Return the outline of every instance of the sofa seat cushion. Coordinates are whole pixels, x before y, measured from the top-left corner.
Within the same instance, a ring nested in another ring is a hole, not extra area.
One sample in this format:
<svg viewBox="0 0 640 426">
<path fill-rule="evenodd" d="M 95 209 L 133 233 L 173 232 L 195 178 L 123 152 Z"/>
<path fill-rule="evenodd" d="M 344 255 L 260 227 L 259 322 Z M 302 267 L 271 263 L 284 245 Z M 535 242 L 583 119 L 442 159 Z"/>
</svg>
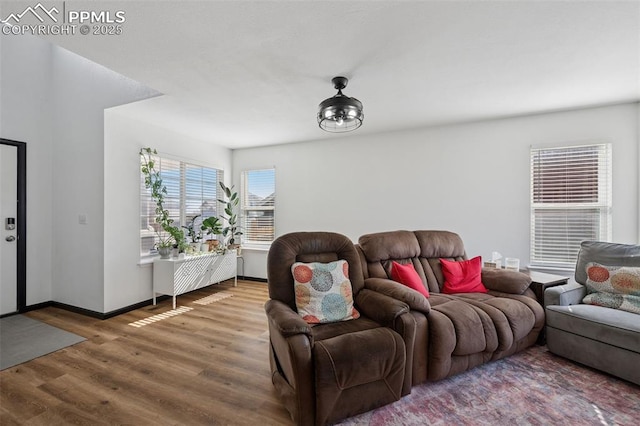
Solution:
<svg viewBox="0 0 640 426">
<path fill-rule="evenodd" d="M 560 306 L 553 305 L 546 307 L 547 321 L 547 326 L 622 348 L 635 352 L 640 353 L 640 315 L 628 312 L 599 306 L 579 304 L 580 305 Z"/>
<path fill-rule="evenodd" d="M 440 293 L 431 293 L 430 296 L 429 302 L 432 307 L 451 302 L 451 301 L 456 300 L 456 296 L 451 295 L 447 295 Z"/>
<path fill-rule="evenodd" d="M 485 352 L 489 353 L 508 350 L 516 342 L 527 337 L 535 327 L 541 327 L 544 316 L 543 308 L 534 301 L 522 296 L 515 298 L 496 297 L 488 294 L 476 293 L 453 295 L 432 294 L 431 303 L 432 309 L 442 314 L 450 324 L 445 327 L 453 331 L 451 344 L 453 348 L 451 354 L 461 356 Z M 440 317 L 439 324 L 444 320 Z M 434 323 L 433 326 L 443 327 Z M 439 336 L 440 341 L 445 337 Z M 438 333 L 431 333 L 434 337 Z"/>
<path fill-rule="evenodd" d="M 494 352 L 498 347 L 498 337 L 496 333 L 496 328 L 491 317 L 484 310 L 466 302 L 461 300 L 452 300 L 448 302 L 440 304 L 436 306 L 432 306 L 432 312 L 435 311 L 442 313 L 449 321 L 454 331 L 453 339 L 455 343 L 452 354 L 461 356 L 474 354 L 482 352 Z"/>
<path fill-rule="evenodd" d="M 521 301 L 508 298 L 498 297 L 492 296 L 486 299 L 476 298 L 467 298 L 468 303 L 472 303 L 479 308 L 485 310 L 491 317 L 501 339 L 499 350 L 507 350 L 512 344 L 526 337 L 532 330 L 536 324 L 537 320 L 535 311 L 530 304 Z M 539 309 L 540 313 L 542 313 L 542 309 Z"/>
<path fill-rule="evenodd" d="M 319 341 L 329 339 L 340 335 L 382 327 L 378 323 L 366 317 L 361 317 L 354 320 L 340 322 L 321 324 L 311 326 L 311 331 L 314 341 Z"/>
</svg>

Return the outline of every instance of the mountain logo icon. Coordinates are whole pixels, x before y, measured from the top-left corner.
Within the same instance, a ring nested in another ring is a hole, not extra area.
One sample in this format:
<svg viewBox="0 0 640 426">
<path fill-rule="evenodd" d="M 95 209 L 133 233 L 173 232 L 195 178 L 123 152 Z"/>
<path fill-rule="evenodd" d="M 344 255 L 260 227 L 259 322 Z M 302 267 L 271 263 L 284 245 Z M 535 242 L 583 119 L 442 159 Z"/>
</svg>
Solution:
<svg viewBox="0 0 640 426">
<path fill-rule="evenodd" d="M 59 12 L 59 11 L 55 6 L 48 10 L 40 3 L 33 7 L 29 6 L 21 13 L 12 13 L 5 19 L 0 22 L 10 24 L 16 24 L 20 22 L 25 16 L 32 15 L 42 23 L 44 23 L 47 16 L 50 19 L 55 23 L 58 23 L 57 19 L 54 15 L 55 12 L 56 16 Z"/>
</svg>

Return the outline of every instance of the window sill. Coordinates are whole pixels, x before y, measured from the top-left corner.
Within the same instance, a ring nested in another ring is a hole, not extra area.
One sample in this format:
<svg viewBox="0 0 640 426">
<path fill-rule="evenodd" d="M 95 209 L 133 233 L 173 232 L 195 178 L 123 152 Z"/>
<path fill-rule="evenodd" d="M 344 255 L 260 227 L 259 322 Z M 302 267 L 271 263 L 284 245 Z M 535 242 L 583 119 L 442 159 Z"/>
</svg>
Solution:
<svg viewBox="0 0 640 426">
<path fill-rule="evenodd" d="M 266 246 L 241 246 L 242 250 L 242 252 L 248 251 L 263 252 L 268 252 L 270 249 L 270 245 Z"/>
<path fill-rule="evenodd" d="M 260 252 L 265 253 L 269 251 L 270 245 L 268 246 L 242 246 L 242 252 Z M 152 265 L 155 259 L 160 257 L 157 255 L 154 256 L 149 256 L 141 258 L 137 264 L 140 267 L 148 267 Z"/>
</svg>

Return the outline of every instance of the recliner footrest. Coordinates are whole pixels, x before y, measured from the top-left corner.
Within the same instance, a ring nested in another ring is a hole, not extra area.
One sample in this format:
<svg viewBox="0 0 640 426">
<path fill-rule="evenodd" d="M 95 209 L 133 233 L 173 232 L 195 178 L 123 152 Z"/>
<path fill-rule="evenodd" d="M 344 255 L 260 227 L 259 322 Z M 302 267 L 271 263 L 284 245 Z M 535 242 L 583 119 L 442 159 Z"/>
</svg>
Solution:
<svg viewBox="0 0 640 426">
<path fill-rule="evenodd" d="M 403 385 L 405 365 L 405 345 L 400 335 L 388 328 L 381 327 L 337 336 L 316 342 L 313 351 L 315 362 L 316 386 L 316 424 L 330 423 L 334 420 L 352 416 L 373 409 L 400 399 Z"/>
</svg>

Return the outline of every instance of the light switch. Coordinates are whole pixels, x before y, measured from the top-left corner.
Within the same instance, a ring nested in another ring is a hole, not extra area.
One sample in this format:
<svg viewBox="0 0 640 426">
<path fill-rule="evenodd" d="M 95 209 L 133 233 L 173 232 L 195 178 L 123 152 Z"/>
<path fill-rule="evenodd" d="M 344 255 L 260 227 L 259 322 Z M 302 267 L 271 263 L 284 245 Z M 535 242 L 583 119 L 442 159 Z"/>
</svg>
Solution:
<svg viewBox="0 0 640 426">
<path fill-rule="evenodd" d="M 78 223 L 82 225 L 86 225 L 87 223 L 87 216 L 84 214 L 80 214 L 78 217 Z"/>
</svg>

